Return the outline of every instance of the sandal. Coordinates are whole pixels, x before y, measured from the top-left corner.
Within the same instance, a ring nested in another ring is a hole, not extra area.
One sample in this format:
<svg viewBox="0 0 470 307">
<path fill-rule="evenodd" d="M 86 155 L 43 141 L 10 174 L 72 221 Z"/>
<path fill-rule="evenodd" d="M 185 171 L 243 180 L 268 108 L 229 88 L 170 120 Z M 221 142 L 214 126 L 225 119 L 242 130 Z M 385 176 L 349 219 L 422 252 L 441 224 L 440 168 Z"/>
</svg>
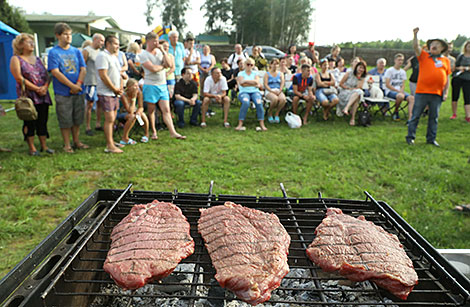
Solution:
<svg viewBox="0 0 470 307">
<path fill-rule="evenodd" d="M 246 129 L 246 127 L 244 126 L 240 127 L 236 127 L 235 130 L 238 131 L 245 131 Z"/>
<path fill-rule="evenodd" d="M 74 144 L 73 148 L 78 149 L 87 149 L 91 148 L 87 145 L 83 143 L 78 143 L 80 144 Z"/>
<path fill-rule="evenodd" d="M 143 143 L 148 143 L 149 140 L 147 136 L 143 136 L 140 141 Z"/>
<path fill-rule="evenodd" d="M 107 148 L 105 148 L 104 151 L 106 153 L 112 153 L 114 154 L 123 153 L 123 151 L 119 149 L 115 150 L 111 150 Z"/>
<path fill-rule="evenodd" d="M 124 145 L 123 145 L 120 143 L 115 142 L 114 145 L 119 148 L 123 148 L 126 146 Z"/>
<path fill-rule="evenodd" d="M 230 123 L 228 122 L 224 122 L 224 124 L 223 124 L 225 128 L 230 128 Z"/>
<path fill-rule="evenodd" d="M 6 148 L 0 147 L 0 152 L 11 152 L 12 150 L 8 148 Z"/>
<path fill-rule="evenodd" d="M 464 205 L 455 206 L 453 210 L 460 212 L 469 213 L 470 213 L 470 204 L 462 204 Z"/>
<path fill-rule="evenodd" d="M 137 143 L 137 142 L 130 138 L 129 139 L 127 142 L 123 140 L 122 139 L 119 143 L 122 145 L 136 145 Z"/>
<path fill-rule="evenodd" d="M 158 136 L 156 135 L 152 135 L 151 139 L 153 140 L 157 140 L 158 138 Z"/>
<path fill-rule="evenodd" d="M 63 150 L 64 148 L 64 152 L 71 154 L 75 153 L 74 152 L 73 148 L 71 147 L 64 147 Z"/>
<path fill-rule="evenodd" d="M 181 140 L 185 140 L 186 138 L 186 136 L 181 135 L 178 135 L 174 136 L 170 136 L 173 138 Z"/>
</svg>

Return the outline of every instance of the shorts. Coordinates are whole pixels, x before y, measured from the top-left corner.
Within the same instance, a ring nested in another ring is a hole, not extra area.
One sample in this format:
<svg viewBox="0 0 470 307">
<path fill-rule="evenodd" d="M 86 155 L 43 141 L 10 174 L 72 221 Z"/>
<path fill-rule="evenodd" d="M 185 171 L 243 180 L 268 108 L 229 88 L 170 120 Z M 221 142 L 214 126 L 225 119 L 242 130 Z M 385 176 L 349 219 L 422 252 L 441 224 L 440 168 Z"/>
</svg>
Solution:
<svg viewBox="0 0 470 307">
<path fill-rule="evenodd" d="M 98 95 L 98 103 L 105 112 L 110 112 L 118 110 L 119 106 L 119 98 L 114 96 L 108 96 Z"/>
<path fill-rule="evenodd" d="M 118 113 L 116 117 L 117 120 L 123 121 L 127 118 L 125 117 L 130 113 L 124 112 L 120 113 Z"/>
<path fill-rule="evenodd" d="M 84 91 L 85 95 L 85 99 L 88 101 L 97 102 L 98 100 L 97 92 L 96 90 L 96 86 L 94 85 L 86 85 Z"/>
<path fill-rule="evenodd" d="M 395 91 L 389 91 L 386 95 L 386 97 L 393 98 L 391 99 L 396 99 L 396 98 L 399 93 Z M 404 92 L 405 98 L 404 97 L 405 101 L 410 95 L 411 94 L 405 93 Z"/>
<path fill-rule="evenodd" d="M 307 89 L 302 92 L 303 97 L 304 95 L 307 96 L 309 95 L 308 90 L 309 89 Z M 296 96 L 298 95 L 294 94 L 292 95 Z M 299 95 L 298 97 L 300 97 Z"/>
<path fill-rule="evenodd" d="M 164 100 L 169 101 L 169 95 L 168 88 L 166 84 L 162 85 L 148 85 L 144 84 L 143 89 L 143 98 L 145 102 L 156 104 L 157 103 L 161 100 Z"/>
<path fill-rule="evenodd" d="M 176 84 L 176 80 L 174 79 L 169 79 L 171 80 L 167 80 L 167 85 L 175 85 Z"/>
<path fill-rule="evenodd" d="M 319 88 L 321 89 L 317 89 L 315 94 L 316 94 L 317 101 L 318 99 L 322 104 L 324 101 L 328 101 L 331 102 L 336 98 L 338 98 L 336 94 L 332 94 L 328 95 L 324 94 L 323 89 L 324 88 Z"/>
<path fill-rule="evenodd" d="M 59 124 L 59 127 L 63 129 L 70 128 L 73 126 L 79 126 L 83 123 L 85 111 L 84 94 L 79 95 L 63 96 L 59 95 L 55 95 L 56 105 L 56 113 Z"/>
</svg>

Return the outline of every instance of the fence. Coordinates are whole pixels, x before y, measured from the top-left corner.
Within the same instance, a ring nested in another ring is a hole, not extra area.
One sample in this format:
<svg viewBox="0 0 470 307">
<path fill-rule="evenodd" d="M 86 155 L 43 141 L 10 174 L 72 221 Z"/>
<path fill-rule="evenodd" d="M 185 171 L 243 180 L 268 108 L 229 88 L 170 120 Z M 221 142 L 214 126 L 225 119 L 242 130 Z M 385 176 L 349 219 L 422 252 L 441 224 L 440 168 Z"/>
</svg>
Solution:
<svg viewBox="0 0 470 307">
<path fill-rule="evenodd" d="M 394 55 L 398 53 L 403 53 L 406 59 L 414 55 L 414 51 L 409 49 L 381 49 L 359 48 L 343 48 L 340 55 L 345 59 L 345 63 L 347 66 L 354 56 L 360 56 L 367 62 L 369 66 L 375 66 L 377 58 L 386 58 L 388 65 L 393 65 Z M 219 63 L 222 58 L 227 57 L 234 52 L 234 45 L 215 45 L 211 47 L 211 51 L 215 56 Z M 320 54 L 320 58 L 324 57 L 330 53 L 330 47 L 325 47 L 319 46 L 315 48 Z M 306 47 L 297 47 L 298 53 L 308 48 Z"/>
</svg>

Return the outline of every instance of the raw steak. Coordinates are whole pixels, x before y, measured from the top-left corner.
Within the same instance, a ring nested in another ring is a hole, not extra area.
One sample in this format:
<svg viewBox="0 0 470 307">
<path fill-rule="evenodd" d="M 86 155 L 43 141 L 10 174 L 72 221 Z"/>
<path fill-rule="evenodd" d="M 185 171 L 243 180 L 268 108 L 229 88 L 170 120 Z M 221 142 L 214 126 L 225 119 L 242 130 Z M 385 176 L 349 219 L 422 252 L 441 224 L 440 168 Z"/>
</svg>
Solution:
<svg viewBox="0 0 470 307">
<path fill-rule="evenodd" d="M 405 252 L 397 237 L 371 222 L 366 220 L 363 216 L 356 218 L 343 214 L 341 210 L 336 208 L 328 208 L 327 216 L 315 230 L 316 237 L 306 250 L 308 256 L 313 262 L 327 272 L 338 271 L 342 275 L 353 281 L 361 281 L 370 280 L 405 301 L 413 288 L 418 282 L 418 277 L 414 269 L 412 262 Z"/>
<path fill-rule="evenodd" d="M 130 212 L 119 224 L 115 226 L 111 234 L 112 242 L 104 266 L 104 270 L 109 273 L 115 282 L 124 289 L 138 289 L 153 280 L 159 280 L 169 275 L 182 259 L 186 258 L 194 252 L 194 242 L 189 232 L 190 226 L 180 209 L 172 204 L 156 200 L 149 204 L 135 205 Z"/>
<path fill-rule="evenodd" d="M 279 287 L 282 279 L 289 271 L 287 260 L 288 251 L 291 238 L 275 214 L 270 214 L 257 210 L 244 207 L 227 201 L 224 206 L 217 206 L 207 209 L 200 209 L 201 215 L 198 224 L 198 229 L 202 236 L 214 266 L 217 272 L 215 277 L 221 286 L 234 292 L 237 297 L 250 304 L 255 305 L 269 300 L 271 296 L 271 291 Z"/>
</svg>

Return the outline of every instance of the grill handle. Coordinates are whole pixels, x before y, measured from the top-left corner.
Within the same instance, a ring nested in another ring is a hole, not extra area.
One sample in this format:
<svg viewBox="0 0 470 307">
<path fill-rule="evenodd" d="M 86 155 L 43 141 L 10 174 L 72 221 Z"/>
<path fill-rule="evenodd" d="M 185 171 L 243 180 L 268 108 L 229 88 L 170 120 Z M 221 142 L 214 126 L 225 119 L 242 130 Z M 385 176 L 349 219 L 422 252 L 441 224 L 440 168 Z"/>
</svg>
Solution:
<svg viewBox="0 0 470 307">
<path fill-rule="evenodd" d="M 133 184 L 129 184 L 128 186 L 114 203 L 109 209 L 95 224 L 92 229 L 85 238 L 80 245 L 59 272 L 49 285 L 45 291 L 41 295 L 41 299 L 45 300 L 49 293 L 64 273 L 66 269 L 70 266 L 72 262 L 95 233 L 109 215 L 117 205 L 124 197 L 129 191 Z"/>
</svg>

